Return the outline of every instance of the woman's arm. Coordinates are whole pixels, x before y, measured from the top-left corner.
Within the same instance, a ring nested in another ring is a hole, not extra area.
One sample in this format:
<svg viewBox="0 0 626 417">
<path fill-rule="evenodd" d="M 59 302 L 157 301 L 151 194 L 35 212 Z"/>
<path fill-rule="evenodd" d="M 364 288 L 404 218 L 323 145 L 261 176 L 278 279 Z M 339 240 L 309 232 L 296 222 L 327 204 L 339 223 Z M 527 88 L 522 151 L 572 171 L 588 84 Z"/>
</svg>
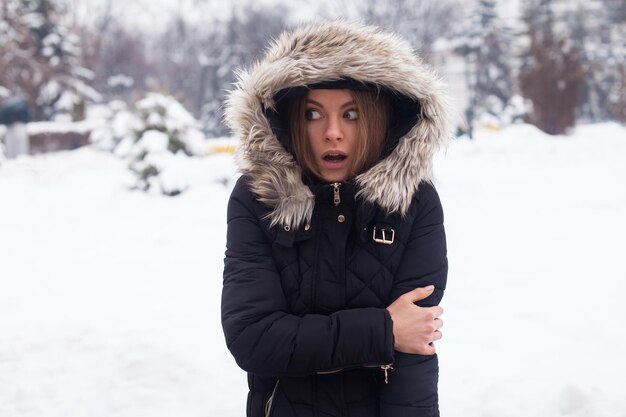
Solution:
<svg viewBox="0 0 626 417">
<path fill-rule="evenodd" d="M 329 316 L 310 314 L 300 317 L 288 313 L 287 303 L 272 254 L 271 245 L 253 208 L 256 202 L 242 177 L 233 191 L 228 208 L 228 229 L 222 300 L 222 322 L 227 345 L 240 367 L 255 374 L 271 376 L 298 376 L 356 366 L 389 364 L 393 361 L 394 349 L 391 317 L 385 308 L 363 308 L 339 311 Z"/>
<path fill-rule="evenodd" d="M 414 222 L 410 238 L 389 299 L 390 302 L 418 287 L 435 286 L 434 291 L 430 296 L 416 303 L 419 307 L 430 308 L 439 305 L 446 285 L 448 264 L 445 233 L 443 223 L 443 212 L 437 192 L 431 184 L 421 183 L 419 191 L 416 218 Z M 380 393 L 380 417 L 430 417 L 439 415 L 437 386 L 438 380 L 438 360 L 433 348 L 430 355 L 411 354 L 399 352 L 395 352 L 394 370 L 388 378 L 388 384 L 382 385 Z M 431 309 L 436 313 L 438 308 Z"/>
</svg>

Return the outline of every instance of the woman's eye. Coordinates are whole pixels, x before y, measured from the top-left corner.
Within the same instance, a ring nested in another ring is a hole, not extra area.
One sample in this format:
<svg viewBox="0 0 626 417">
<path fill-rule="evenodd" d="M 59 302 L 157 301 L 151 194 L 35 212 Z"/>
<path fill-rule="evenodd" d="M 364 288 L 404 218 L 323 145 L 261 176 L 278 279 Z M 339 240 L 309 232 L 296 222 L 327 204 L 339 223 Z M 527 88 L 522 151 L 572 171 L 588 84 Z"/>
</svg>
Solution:
<svg viewBox="0 0 626 417">
<path fill-rule="evenodd" d="M 356 109 L 352 109 L 347 111 L 344 113 L 344 118 L 348 119 L 349 120 L 357 120 L 358 118 L 358 112 Z"/>
<path fill-rule="evenodd" d="M 317 110 L 313 109 L 307 109 L 305 113 L 305 116 L 306 120 L 316 120 L 321 118 L 321 115 Z"/>
</svg>

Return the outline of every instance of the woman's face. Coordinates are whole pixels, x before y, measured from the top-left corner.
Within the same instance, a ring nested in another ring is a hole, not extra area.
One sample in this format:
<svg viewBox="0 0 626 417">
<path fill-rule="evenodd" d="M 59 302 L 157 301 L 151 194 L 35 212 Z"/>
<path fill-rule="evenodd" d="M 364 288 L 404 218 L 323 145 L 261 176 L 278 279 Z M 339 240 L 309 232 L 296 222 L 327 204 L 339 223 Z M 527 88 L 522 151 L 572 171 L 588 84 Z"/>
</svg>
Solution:
<svg viewBox="0 0 626 417">
<path fill-rule="evenodd" d="M 322 179 L 328 182 L 338 182 L 348 179 L 354 155 L 359 138 L 359 127 L 358 120 L 359 116 L 356 105 L 350 90 L 317 89 L 309 91 L 306 97 L 305 118 L 307 138 L 312 150 L 316 166 L 321 175 Z"/>
</svg>

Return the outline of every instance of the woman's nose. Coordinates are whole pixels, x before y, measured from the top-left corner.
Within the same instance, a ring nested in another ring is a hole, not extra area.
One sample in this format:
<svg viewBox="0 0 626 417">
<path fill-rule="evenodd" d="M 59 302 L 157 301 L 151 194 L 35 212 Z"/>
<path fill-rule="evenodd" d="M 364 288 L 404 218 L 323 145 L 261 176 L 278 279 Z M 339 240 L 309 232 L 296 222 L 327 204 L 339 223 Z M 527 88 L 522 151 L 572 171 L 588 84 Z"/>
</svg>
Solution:
<svg viewBox="0 0 626 417">
<path fill-rule="evenodd" d="M 340 122 L 339 120 L 335 120 L 335 118 L 330 118 L 326 130 L 325 135 L 327 141 L 338 141 L 343 139 L 343 135 Z"/>
</svg>

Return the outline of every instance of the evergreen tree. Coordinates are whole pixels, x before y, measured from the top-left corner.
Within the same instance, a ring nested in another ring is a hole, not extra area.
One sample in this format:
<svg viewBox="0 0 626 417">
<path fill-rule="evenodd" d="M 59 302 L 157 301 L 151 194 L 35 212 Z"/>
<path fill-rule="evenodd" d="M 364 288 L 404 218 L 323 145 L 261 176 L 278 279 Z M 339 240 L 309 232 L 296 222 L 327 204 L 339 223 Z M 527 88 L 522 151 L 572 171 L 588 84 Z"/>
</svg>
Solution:
<svg viewBox="0 0 626 417">
<path fill-rule="evenodd" d="M 541 38 L 554 35 L 555 9 L 558 0 L 523 0 L 522 17 L 527 26 L 533 28 L 533 31 Z"/>
<path fill-rule="evenodd" d="M 418 50 L 424 61 L 430 62 L 434 44 L 437 39 L 447 37 L 451 32 L 457 19 L 458 4 L 457 0 L 388 0 L 383 2 L 376 0 L 361 0 L 357 2 L 345 2 L 345 8 L 357 8 L 358 13 L 363 20 L 399 34 Z M 345 10 L 345 15 L 350 15 L 349 10 Z"/>
<path fill-rule="evenodd" d="M 83 26 L 80 29 L 83 48 L 83 60 L 89 68 L 93 68 L 94 76 L 91 84 L 108 99 L 120 99 L 130 103 L 134 97 L 143 95 L 150 89 L 146 82 L 155 79 L 154 69 L 147 56 L 151 49 L 146 41 L 146 37 L 124 24 L 108 12 L 102 16 L 91 27 Z"/>
<path fill-rule="evenodd" d="M 615 119 L 626 121 L 626 100 L 624 71 L 626 64 L 626 49 L 624 45 L 626 37 L 626 19 L 624 15 L 625 3 L 612 0 L 597 0 L 578 4 L 575 8 L 564 13 L 563 19 L 566 23 L 568 36 L 574 46 L 583 53 L 583 64 L 586 70 L 582 94 L 582 103 L 579 109 L 579 117 L 592 121 Z"/>
<path fill-rule="evenodd" d="M 280 3 L 271 8 L 253 7 L 249 5 L 242 7 L 233 7 L 232 15 L 230 20 L 221 25 L 215 25 L 213 33 L 207 39 L 205 51 L 211 52 L 198 57 L 205 70 L 204 76 L 209 80 L 203 80 L 208 86 L 202 111 L 202 120 L 205 131 L 213 135 L 222 135 L 227 133 L 225 126 L 221 123 L 222 115 L 221 111 L 225 98 L 225 92 L 231 90 L 235 71 L 242 66 L 246 66 L 262 55 L 270 39 L 277 37 L 287 26 L 288 9 Z"/>
<path fill-rule="evenodd" d="M 466 73 L 469 92 L 469 108 L 466 112 L 468 119 L 480 120 L 487 115 L 498 120 L 514 95 L 514 84 L 512 74 L 512 68 L 513 54 L 511 29 L 500 19 L 497 13 L 495 0 L 480 0 L 476 8 L 469 19 L 466 28 L 456 35 L 454 41 L 455 51 L 464 57 L 466 64 Z"/>
<path fill-rule="evenodd" d="M 23 94 L 29 98 L 35 119 L 48 119 L 60 113 L 70 114 L 74 120 L 83 118 L 85 100 L 99 100 L 99 94 L 87 85 L 92 73 L 81 66 L 79 61 L 81 52 L 78 37 L 71 32 L 68 27 L 61 23 L 61 17 L 64 12 L 63 4 L 59 1 L 45 0 L 4 0 L 0 25 L 0 84 L 12 91 L 13 94 Z"/>
</svg>

